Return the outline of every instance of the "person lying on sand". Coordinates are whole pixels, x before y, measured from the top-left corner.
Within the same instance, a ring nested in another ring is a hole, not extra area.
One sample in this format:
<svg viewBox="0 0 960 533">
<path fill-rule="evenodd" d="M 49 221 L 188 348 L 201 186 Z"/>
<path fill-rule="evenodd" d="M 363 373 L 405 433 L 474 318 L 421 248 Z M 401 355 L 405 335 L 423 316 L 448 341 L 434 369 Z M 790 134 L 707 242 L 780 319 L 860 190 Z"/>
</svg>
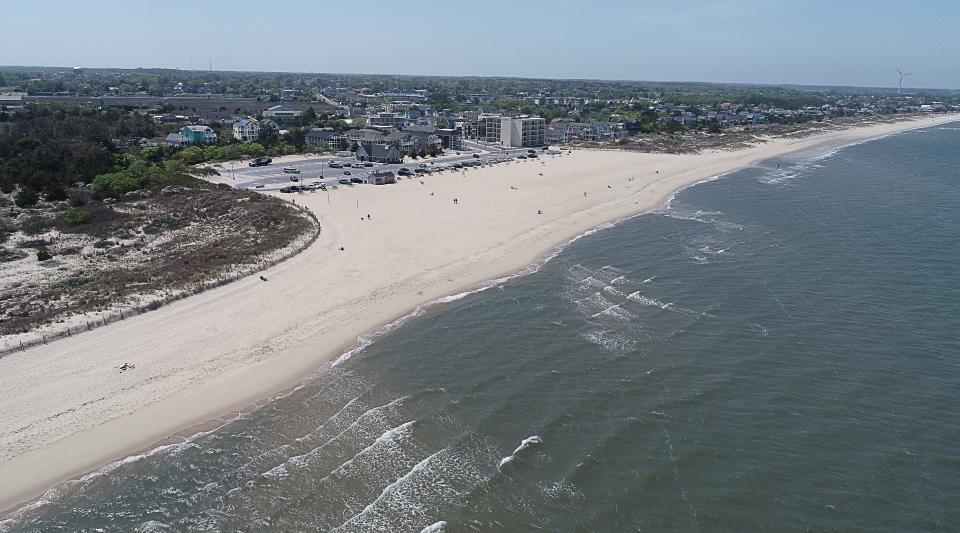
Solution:
<svg viewBox="0 0 960 533">
<path fill-rule="evenodd" d="M 122 372 L 129 369 L 134 369 L 135 365 L 128 363 L 125 362 L 122 366 L 118 367 L 121 372 Z"/>
<path fill-rule="evenodd" d="M 260 280 L 265 282 L 269 280 L 265 277 L 266 276 L 261 275 L 259 276 Z"/>
<path fill-rule="evenodd" d="M 345 250 L 343 246 L 342 246 L 338 249 L 341 251 L 345 251 Z"/>
</svg>

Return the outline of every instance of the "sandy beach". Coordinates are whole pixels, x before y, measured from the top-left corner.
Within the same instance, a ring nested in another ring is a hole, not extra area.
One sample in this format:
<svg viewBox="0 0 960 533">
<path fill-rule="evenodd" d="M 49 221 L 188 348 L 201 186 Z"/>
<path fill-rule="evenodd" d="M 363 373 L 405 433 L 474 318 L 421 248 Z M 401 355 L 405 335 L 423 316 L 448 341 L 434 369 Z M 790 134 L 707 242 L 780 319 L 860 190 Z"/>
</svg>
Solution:
<svg viewBox="0 0 960 533">
<path fill-rule="evenodd" d="M 309 249 L 263 273 L 268 282 L 255 275 L 140 316 L 0 359 L 0 514 L 37 497 L 57 482 L 77 477 L 136 452 L 223 421 L 297 385 L 304 378 L 358 344 L 358 339 L 428 303 L 473 289 L 526 268 L 589 229 L 659 207 L 675 191 L 708 178 L 737 170 L 762 160 L 791 153 L 817 155 L 845 145 L 906 130 L 960 120 L 960 115 L 925 117 L 794 139 L 776 139 L 746 150 L 688 155 L 645 154 L 613 151 L 583 151 L 467 171 L 405 179 L 395 185 L 346 187 L 333 191 L 288 196 L 316 213 L 322 225 L 321 237 Z M 127 361 L 137 368 L 121 373 L 115 368 Z"/>
</svg>

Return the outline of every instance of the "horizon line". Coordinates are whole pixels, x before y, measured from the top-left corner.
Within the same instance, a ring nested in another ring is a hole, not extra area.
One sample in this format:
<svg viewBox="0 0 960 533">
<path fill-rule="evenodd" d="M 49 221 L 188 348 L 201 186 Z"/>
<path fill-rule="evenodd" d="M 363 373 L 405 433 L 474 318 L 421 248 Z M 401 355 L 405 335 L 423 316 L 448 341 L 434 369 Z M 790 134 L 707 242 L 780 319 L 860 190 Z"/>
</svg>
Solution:
<svg viewBox="0 0 960 533">
<path fill-rule="evenodd" d="M 193 73 L 279 74 L 365 76 L 441 78 L 508 79 L 518 80 L 571 81 L 587 82 L 667 84 L 692 84 L 746 86 L 791 87 L 861 89 L 887 89 L 896 90 L 898 86 L 872 85 L 838 85 L 784 82 L 715 81 L 695 80 L 646 80 L 636 79 L 556 77 L 499 75 L 445 74 L 378 73 L 346 72 L 301 71 L 275 70 L 187 69 L 176 67 L 87 67 L 79 65 L 70 66 L 56 65 L 0 65 L 0 69 L 70 69 L 77 68 L 110 71 L 154 70 Z M 960 91 L 958 87 L 912 87 L 910 91 Z"/>
</svg>

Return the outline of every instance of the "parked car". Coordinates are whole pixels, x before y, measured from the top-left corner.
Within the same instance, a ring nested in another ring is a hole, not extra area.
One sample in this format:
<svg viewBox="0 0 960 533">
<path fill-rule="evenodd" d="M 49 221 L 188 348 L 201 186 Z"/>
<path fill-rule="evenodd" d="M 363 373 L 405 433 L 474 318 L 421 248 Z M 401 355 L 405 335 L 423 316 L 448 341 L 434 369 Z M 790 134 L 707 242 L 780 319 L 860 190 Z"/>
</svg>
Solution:
<svg viewBox="0 0 960 533">
<path fill-rule="evenodd" d="M 264 188 L 264 184 L 258 184 L 254 186 L 256 187 L 254 188 Z"/>
<path fill-rule="evenodd" d="M 281 194 L 282 193 L 290 193 L 295 192 L 299 189 L 292 186 L 288 186 L 280 189 Z"/>
<path fill-rule="evenodd" d="M 357 177 L 352 177 L 351 179 L 350 177 L 350 182 L 357 184 L 362 184 L 363 182 L 363 180 L 361 178 Z"/>
<path fill-rule="evenodd" d="M 342 173 L 345 175 L 351 175 L 351 172 L 348 170 L 346 170 Z"/>
<path fill-rule="evenodd" d="M 299 178 L 295 176 L 292 176 L 288 179 L 292 182 L 298 182 L 299 180 Z"/>
<path fill-rule="evenodd" d="M 332 161 L 327 165 L 331 168 L 342 168 L 343 165 L 340 163 L 336 161 Z"/>
<path fill-rule="evenodd" d="M 479 154 L 473 154 L 472 157 L 474 158 L 478 158 L 480 157 Z"/>
<path fill-rule="evenodd" d="M 364 168 L 364 164 L 360 163 L 356 163 L 352 165 L 352 168 L 359 169 L 360 169 Z"/>
<path fill-rule="evenodd" d="M 398 175 L 403 176 L 407 176 L 412 175 L 412 173 L 409 168 L 403 167 L 402 167 L 397 171 Z"/>
<path fill-rule="evenodd" d="M 294 174 L 299 174 L 300 172 L 299 168 L 293 167 L 284 167 L 282 170 L 283 173 Z"/>
<path fill-rule="evenodd" d="M 338 180 L 338 183 L 344 185 L 350 185 L 350 180 L 346 178 L 342 178 Z"/>
<path fill-rule="evenodd" d="M 272 163 L 272 159 L 268 157 L 259 157 L 252 160 L 248 163 L 248 167 L 253 167 L 264 166 L 268 165 Z"/>
<path fill-rule="evenodd" d="M 362 166 L 367 167 L 373 167 L 374 165 L 374 163 L 369 161 L 362 164 L 364 165 Z"/>
<path fill-rule="evenodd" d="M 530 158 L 538 158 L 538 155 L 535 153 L 529 153 L 527 157 Z"/>
</svg>

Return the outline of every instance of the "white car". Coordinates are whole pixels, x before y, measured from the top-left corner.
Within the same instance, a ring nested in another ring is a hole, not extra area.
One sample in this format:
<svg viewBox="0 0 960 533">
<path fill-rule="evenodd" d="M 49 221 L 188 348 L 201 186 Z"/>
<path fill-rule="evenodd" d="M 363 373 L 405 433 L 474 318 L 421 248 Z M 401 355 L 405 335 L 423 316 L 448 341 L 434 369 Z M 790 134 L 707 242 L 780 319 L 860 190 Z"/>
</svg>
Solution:
<svg viewBox="0 0 960 533">
<path fill-rule="evenodd" d="M 282 169 L 283 173 L 292 174 L 299 174 L 300 172 L 299 168 L 293 167 L 285 167 Z"/>
</svg>

